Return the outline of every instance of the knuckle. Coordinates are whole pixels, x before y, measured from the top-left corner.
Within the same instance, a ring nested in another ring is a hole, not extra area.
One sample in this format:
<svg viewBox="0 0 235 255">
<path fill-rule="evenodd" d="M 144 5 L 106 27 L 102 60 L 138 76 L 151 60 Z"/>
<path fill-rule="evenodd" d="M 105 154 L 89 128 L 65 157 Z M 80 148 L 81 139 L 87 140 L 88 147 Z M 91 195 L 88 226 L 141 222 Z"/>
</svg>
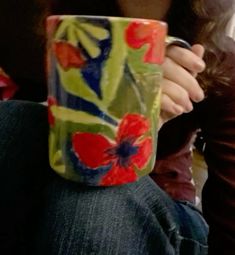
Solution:
<svg viewBox="0 0 235 255">
<path fill-rule="evenodd" d="M 190 74 L 189 82 L 190 86 L 189 87 L 189 91 L 194 91 L 198 89 L 199 87 L 198 81 L 197 81 L 196 77 L 195 77 L 191 75 Z"/>
</svg>

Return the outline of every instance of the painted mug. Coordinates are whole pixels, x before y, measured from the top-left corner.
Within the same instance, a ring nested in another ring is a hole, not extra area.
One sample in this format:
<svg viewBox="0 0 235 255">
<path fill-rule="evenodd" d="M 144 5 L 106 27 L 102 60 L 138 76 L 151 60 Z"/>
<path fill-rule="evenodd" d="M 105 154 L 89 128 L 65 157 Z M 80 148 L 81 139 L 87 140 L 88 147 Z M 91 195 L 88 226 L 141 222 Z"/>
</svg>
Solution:
<svg viewBox="0 0 235 255">
<path fill-rule="evenodd" d="M 157 144 L 157 128 L 159 120 L 162 71 L 161 66 L 164 60 L 165 50 L 167 43 L 177 43 L 187 47 L 183 41 L 167 36 L 167 27 L 166 23 L 154 20 L 112 17 L 80 16 L 63 15 L 47 17 L 47 32 L 48 36 L 47 53 L 48 93 L 48 114 L 50 127 L 49 138 L 49 153 L 50 165 L 58 174 L 67 179 L 93 186 L 106 186 L 119 185 L 135 181 L 142 176 L 149 174 L 154 167 Z"/>
</svg>

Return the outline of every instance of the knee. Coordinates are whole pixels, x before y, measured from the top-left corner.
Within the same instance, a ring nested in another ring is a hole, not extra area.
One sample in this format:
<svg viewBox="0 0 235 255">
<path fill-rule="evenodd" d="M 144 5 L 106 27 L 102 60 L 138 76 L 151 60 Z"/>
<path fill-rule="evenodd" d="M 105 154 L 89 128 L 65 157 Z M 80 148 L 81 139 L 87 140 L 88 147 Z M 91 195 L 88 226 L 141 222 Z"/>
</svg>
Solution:
<svg viewBox="0 0 235 255">
<path fill-rule="evenodd" d="M 47 127 L 47 112 L 45 107 L 39 104 L 35 103 L 20 101 L 8 101 L 6 102 L 0 102 L 0 134 L 1 140 L 9 140 L 10 139 L 16 142 L 20 140 L 24 142 L 25 145 L 30 138 L 32 143 L 36 139 L 42 138 L 42 134 L 47 134 L 48 125 Z"/>
<path fill-rule="evenodd" d="M 5 131 L 13 131 L 17 132 L 17 130 L 23 132 L 23 131 L 28 132 L 32 130 L 32 128 L 41 127 L 46 126 L 43 128 L 47 127 L 46 121 L 44 120 L 47 120 L 47 114 L 46 107 L 37 103 L 30 102 L 24 101 L 17 101 L 11 100 L 13 101 L 6 101 L 0 102 L 0 130 L 1 134 Z M 8 130 L 3 130 L 6 129 Z"/>
<path fill-rule="evenodd" d="M 137 219 L 138 217 L 136 208 L 131 208 L 130 201 L 135 200 L 128 195 L 128 190 L 125 186 L 121 187 L 102 188 L 100 187 L 86 187 L 62 179 L 58 177 L 50 188 L 48 199 L 48 207 L 46 210 L 46 219 L 43 227 L 41 231 L 43 246 L 53 254 L 57 254 L 59 245 L 65 251 L 69 250 L 69 254 L 112 254 L 107 251 L 123 249 L 129 245 L 134 247 L 132 242 L 137 242 L 138 236 L 136 232 L 143 227 L 139 227 L 136 231 L 136 224 L 141 221 Z M 70 245 L 66 240 L 70 239 Z M 49 235 L 52 231 L 54 236 Z M 78 253 L 82 250 L 85 253 Z M 63 228 L 63 234 L 60 233 Z M 135 251 L 131 254 L 137 254 Z M 122 250 L 123 254 L 126 251 Z M 120 242 L 122 245 L 119 247 Z"/>
<path fill-rule="evenodd" d="M 5 102 L 0 102 L 0 149 L 1 153 L 0 158 L 0 163 L 1 175 L 7 179 L 7 172 L 12 174 L 18 172 L 19 176 L 24 174 L 25 171 L 32 172 L 38 172 L 39 176 L 43 168 L 47 168 L 48 164 L 47 156 L 48 138 L 47 112 L 46 107 L 36 103 L 17 101 L 9 101 Z"/>
</svg>

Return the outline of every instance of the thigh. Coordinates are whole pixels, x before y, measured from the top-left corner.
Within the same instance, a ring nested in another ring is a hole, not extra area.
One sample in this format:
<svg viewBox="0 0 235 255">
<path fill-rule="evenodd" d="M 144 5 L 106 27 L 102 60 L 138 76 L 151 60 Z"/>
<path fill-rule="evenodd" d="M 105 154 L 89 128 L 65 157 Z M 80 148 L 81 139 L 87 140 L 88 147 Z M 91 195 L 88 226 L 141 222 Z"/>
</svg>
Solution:
<svg viewBox="0 0 235 255">
<path fill-rule="evenodd" d="M 179 254 L 186 255 L 190 254 L 195 255 L 197 254 L 204 255 L 208 254 L 208 245 L 207 241 L 208 237 L 208 226 L 201 213 L 196 207 L 189 202 L 185 201 L 176 201 L 175 204 L 175 211 L 179 228 Z"/>
<path fill-rule="evenodd" d="M 35 103 L 17 101 L 9 101 L 5 102 L 0 102 L 0 178 L 1 182 L 0 189 L 0 244 L 0 254 L 31 254 L 30 248 L 37 223 L 42 201 L 42 190 L 47 184 L 50 178 L 50 173 L 48 170 L 47 142 L 48 138 L 47 113 L 47 108 Z"/>
<path fill-rule="evenodd" d="M 0 102 L 0 178 L 2 182 L 0 186 L 1 215 L 0 224 L 0 242 L 1 252 L 5 254 L 33 254 L 32 249 L 35 231 L 37 227 L 39 217 L 41 217 L 41 227 L 38 235 L 36 249 L 37 254 L 63 255 L 84 254 L 106 255 L 125 254 L 137 255 L 152 254 L 188 254 L 183 251 L 196 251 L 189 254 L 203 254 L 201 251 L 197 252 L 194 244 L 201 244 L 201 235 L 205 237 L 205 231 L 195 234 L 192 229 L 187 226 L 196 226 L 201 219 L 196 211 L 186 205 L 180 207 L 172 200 L 148 177 L 144 177 L 138 182 L 117 187 L 101 188 L 79 186 L 78 184 L 69 182 L 55 176 L 50 172 L 48 164 L 47 137 L 48 133 L 47 116 L 46 108 L 35 103 L 11 101 L 9 102 Z M 47 184 L 46 206 L 42 201 L 42 192 Z M 44 216 L 41 216 L 41 209 L 45 205 Z M 181 242 L 189 239 L 194 242 Z"/>
<path fill-rule="evenodd" d="M 37 249 L 37 254 L 49 254 L 68 255 L 78 254 L 85 255 L 89 254 L 102 255 L 131 254 L 140 255 L 149 254 L 153 254 L 160 250 L 163 252 L 158 254 L 174 254 L 174 250 L 167 236 L 157 219 L 152 211 L 151 203 L 147 204 L 147 199 L 141 199 L 146 192 L 147 184 L 152 184 L 150 178 L 144 178 L 138 182 L 117 187 L 108 187 L 104 188 L 96 187 L 86 187 L 57 178 L 53 184 L 49 189 L 49 194 L 46 214 L 42 226 Z M 152 201 L 152 195 L 148 198 Z M 160 212 L 164 215 L 164 211 Z"/>
<path fill-rule="evenodd" d="M 138 255 L 156 254 L 161 255 L 179 254 L 181 241 L 179 222 L 179 218 L 176 212 L 175 204 L 148 176 L 142 178 L 137 182 L 117 187 L 86 187 L 57 178 L 48 190 L 46 212 L 42 221 L 40 233 L 38 239 L 37 250 L 36 254 L 67 255 L 79 254 L 84 255 L 90 254 L 101 255 L 119 255 L 123 254 Z"/>
</svg>

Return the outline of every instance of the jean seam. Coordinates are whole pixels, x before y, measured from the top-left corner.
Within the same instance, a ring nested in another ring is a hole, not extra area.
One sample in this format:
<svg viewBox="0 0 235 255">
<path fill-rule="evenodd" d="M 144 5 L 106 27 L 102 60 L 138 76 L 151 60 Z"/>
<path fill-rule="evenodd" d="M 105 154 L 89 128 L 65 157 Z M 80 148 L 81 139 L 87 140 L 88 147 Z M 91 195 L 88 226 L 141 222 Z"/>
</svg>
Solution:
<svg viewBox="0 0 235 255">
<path fill-rule="evenodd" d="M 195 243 L 199 245 L 204 248 L 208 248 L 208 245 L 203 244 L 200 242 L 194 239 L 182 236 L 183 235 L 179 235 L 179 238 L 182 240 L 190 241 Z"/>
</svg>

